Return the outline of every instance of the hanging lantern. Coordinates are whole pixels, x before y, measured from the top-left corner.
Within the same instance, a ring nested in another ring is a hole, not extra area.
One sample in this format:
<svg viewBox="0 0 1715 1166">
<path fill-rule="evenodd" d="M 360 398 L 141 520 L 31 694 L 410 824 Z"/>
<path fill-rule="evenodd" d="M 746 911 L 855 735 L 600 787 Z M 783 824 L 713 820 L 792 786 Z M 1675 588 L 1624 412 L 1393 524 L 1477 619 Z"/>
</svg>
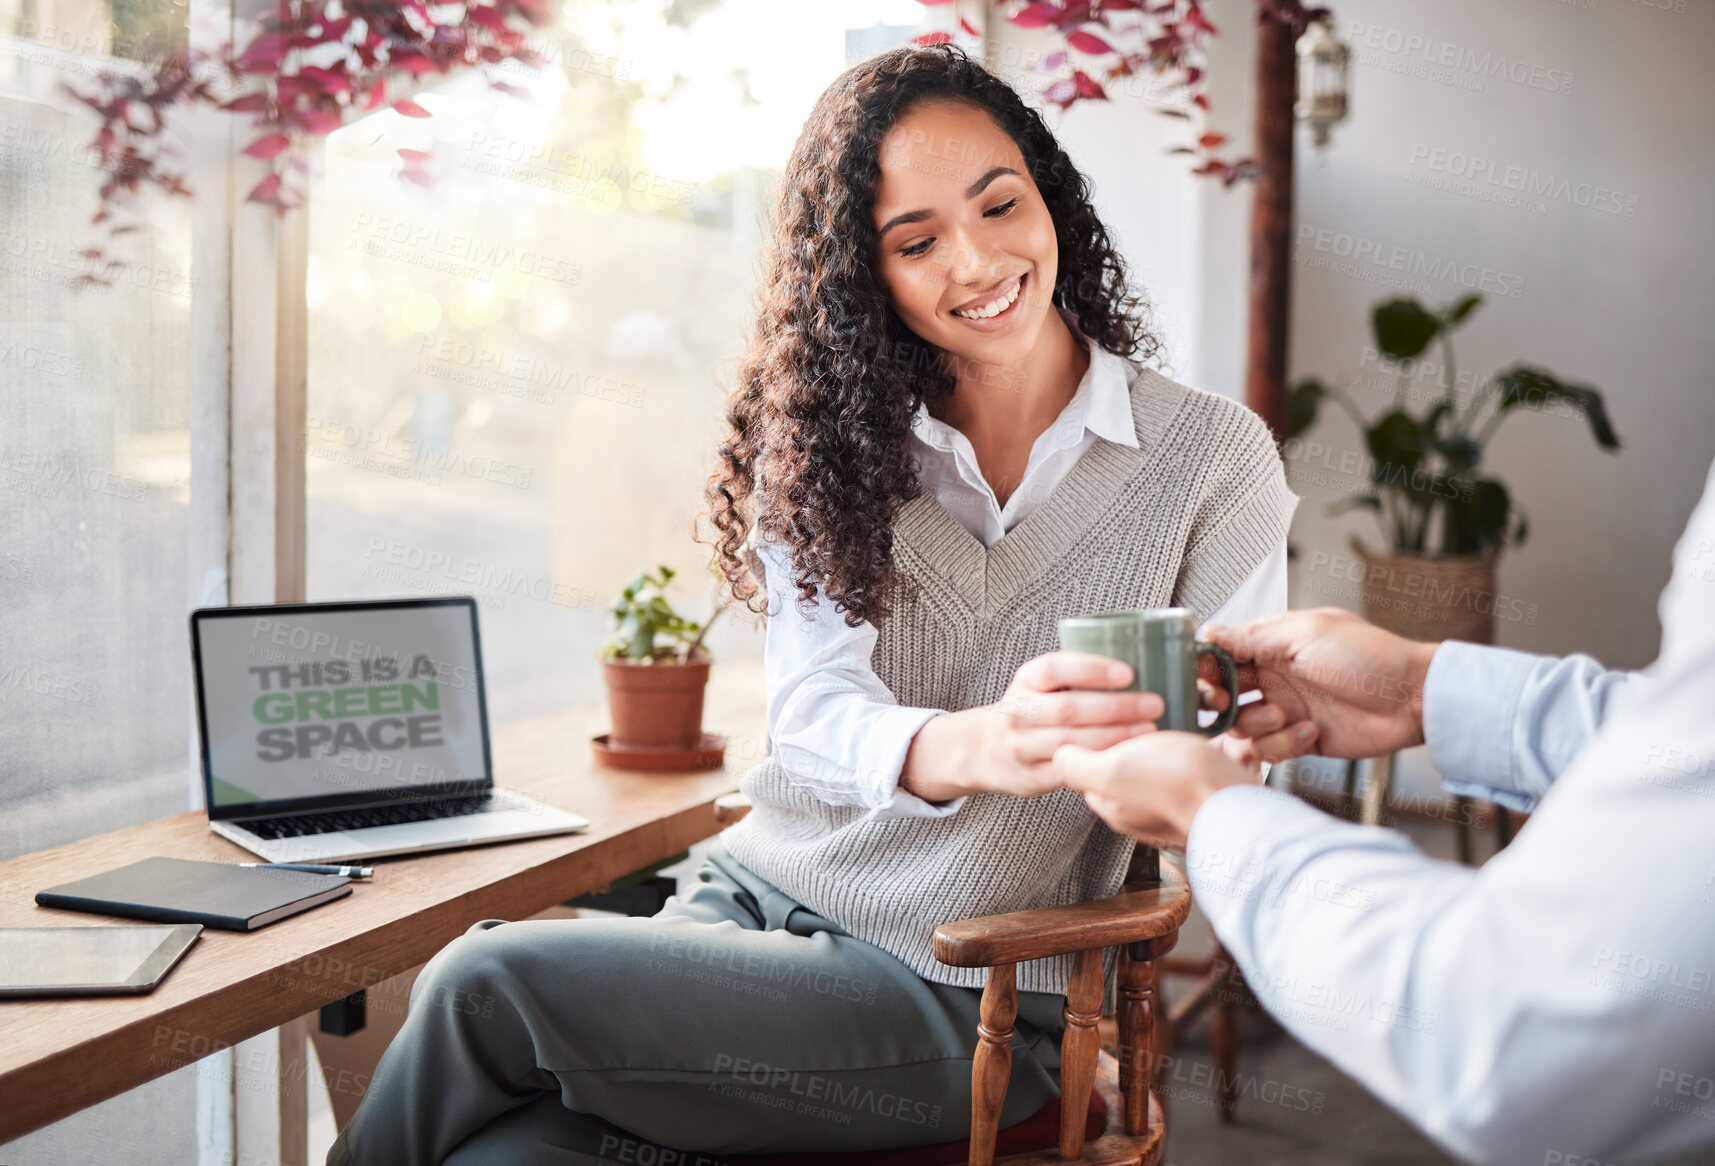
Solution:
<svg viewBox="0 0 1715 1166">
<path fill-rule="evenodd" d="M 1312 24 L 1297 44 L 1298 70 L 1298 97 L 1294 116 L 1312 126 L 1314 143 L 1319 149 L 1327 144 L 1331 127 L 1345 119 L 1348 109 L 1348 90 L 1349 48 L 1337 38 L 1326 20 L 1318 20 Z"/>
</svg>

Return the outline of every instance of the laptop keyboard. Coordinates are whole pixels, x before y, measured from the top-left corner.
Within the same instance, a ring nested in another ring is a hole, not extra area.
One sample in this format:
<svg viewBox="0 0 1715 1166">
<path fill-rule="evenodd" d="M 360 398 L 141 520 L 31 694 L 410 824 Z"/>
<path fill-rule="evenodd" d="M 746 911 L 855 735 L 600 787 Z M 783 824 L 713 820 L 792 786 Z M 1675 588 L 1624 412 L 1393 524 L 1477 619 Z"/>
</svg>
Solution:
<svg viewBox="0 0 1715 1166">
<path fill-rule="evenodd" d="M 409 823 L 481 813 L 500 808 L 488 794 L 476 796 L 419 801 L 308 814 L 245 820 L 237 824 L 259 837 L 270 840 L 317 835 L 340 831 Z"/>
</svg>

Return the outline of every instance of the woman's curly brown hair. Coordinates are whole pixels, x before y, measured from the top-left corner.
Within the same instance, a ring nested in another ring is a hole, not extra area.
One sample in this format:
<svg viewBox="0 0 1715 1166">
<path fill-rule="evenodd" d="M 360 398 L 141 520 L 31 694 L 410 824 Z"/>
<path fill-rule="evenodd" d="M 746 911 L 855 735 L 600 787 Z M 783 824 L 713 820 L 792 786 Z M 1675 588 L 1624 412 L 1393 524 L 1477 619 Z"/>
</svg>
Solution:
<svg viewBox="0 0 1715 1166">
<path fill-rule="evenodd" d="M 947 398 L 957 381 L 941 350 L 921 340 L 902 323 L 876 275 L 877 235 L 872 213 L 880 176 L 880 144 L 897 120 L 926 99 L 956 100 L 985 111 L 1017 144 L 1055 224 L 1060 262 L 1052 302 L 1066 310 L 1092 342 L 1117 355 L 1152 359 L 1160 346 L 1146 325 L 1144 301 L 1129 293 L 1126 268 L 1090 202 L 1089 186 L 1038 115 L 1012 88 L 951 44 L 890 50 L 847 69 L 819 98 L 794 146 L 780 185 L 753 332 L 725 412 L 729 429 L 705 491 L 718 566 L 734 598 L 753 611 L 760 588 L 743 554 L 750 531 L 789 547 L 800 606 L 813 601 L 819 586 L 852 627 L 886 618 L 890 588 L 906 584 L 894 571 L 892 525 L 899 507 L 922 493 L 908 439 L 918 405 Z"/>
</svg>

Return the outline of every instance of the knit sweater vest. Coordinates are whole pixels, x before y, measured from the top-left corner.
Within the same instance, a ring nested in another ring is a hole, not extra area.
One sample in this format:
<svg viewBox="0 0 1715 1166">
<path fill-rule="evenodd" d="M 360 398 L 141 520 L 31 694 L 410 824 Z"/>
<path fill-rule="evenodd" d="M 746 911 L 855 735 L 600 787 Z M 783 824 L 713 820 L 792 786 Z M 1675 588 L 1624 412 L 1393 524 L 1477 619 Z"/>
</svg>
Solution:
<svg viewBox="0 0 1715 1166">
<path fill-rule="evenodd" d="M 891 614 L 879 622 L 871 666 L 901 705 L 954 711 L 997 702 L 1023 662 L 1058 647 L 1057 621 L 1063 617 L 1129 608 L 1184 606 L 1207 618 L 1284 539 L 1296 504 L 1271 435 L 1256 414 L 1225 397 L 1186 387 L 1131 362 L 1130 395 L 1140 450 L 1099 439 L 1037 508 L 987 549 L 927 490 L 898 511 L 893 530 L 896 567 L 916 585 L 915 597 L 894 589 Z M 1077 792 L 1065 789 L 1029 799 L 994 793 L 974 793 L 953 815 L 862 821 L 864 809 L 822 801 L 771 756 L 746 772 L 740 785 L 754 809 L 720 836 L 732 857 L 801 903 L 899 959 L 927 981 L 982 987 L 986 970 L 943 966 L 932 955 L 932 931 L 944 922 L 1105 897 L 1119 892 L 1135 844 L 1102 824 Z M 1018 968 L 1019 990 L 1065 993 L 1072 956 L 1027 962 Z"/>
</svg>

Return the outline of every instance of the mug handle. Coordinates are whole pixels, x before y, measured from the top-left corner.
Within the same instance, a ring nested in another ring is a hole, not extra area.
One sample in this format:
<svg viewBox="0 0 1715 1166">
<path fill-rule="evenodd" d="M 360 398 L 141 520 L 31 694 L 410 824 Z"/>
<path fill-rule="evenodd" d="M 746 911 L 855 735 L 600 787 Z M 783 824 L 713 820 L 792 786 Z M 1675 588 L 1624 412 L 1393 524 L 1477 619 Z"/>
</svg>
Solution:
<svg viewBox="0 0 1715 1166">
<path fill-rule="evenodd" d="M 1200 726 L 1196 731 L 1207 737 L 1217 736 L 1231 728 L 1236 718 L 1239 706 L 1239 681 L 1235 662 L 1230 654 L 1224 648 L 1210 643 L 1198 641 L 1194 646 L 1195 655 L 1211 655 L 1215 660 L 1220 677 L 1229 697 L 1228 707 L 1218 715 L 1215 721 L 1206 727 Z"/>
</svg>

